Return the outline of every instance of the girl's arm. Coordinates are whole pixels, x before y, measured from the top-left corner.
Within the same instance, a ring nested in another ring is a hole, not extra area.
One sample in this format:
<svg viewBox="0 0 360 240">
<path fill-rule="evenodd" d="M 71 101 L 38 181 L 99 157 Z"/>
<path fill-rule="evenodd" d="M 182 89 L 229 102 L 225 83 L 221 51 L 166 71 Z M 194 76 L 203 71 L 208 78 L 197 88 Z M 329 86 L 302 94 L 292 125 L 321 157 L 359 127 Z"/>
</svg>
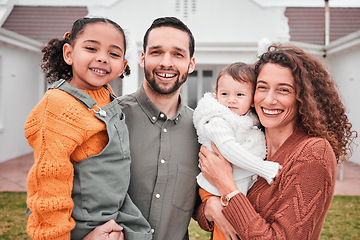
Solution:
<svg viewBox="0 0 360 240">
<path fill-rule="evenodd" d="M 27 204 L 32 213 L 30 214 L 28 219 L 27 230 L 32 239 L 70 239 L 70 231 L 74 228 L 75 223 L 71 216 L 73 206 L 73 202 L 71 197 L 73 176 L 73 166 L 70 160 L 70 155 L 74 150 L 83 140 L 81 134 L 78 133 L 79 129 L 70 128 L 71 124 L 65 119 L 59 111 L 64 108 L 58 102 L 57 98 L 53 99 L 47 95 L 31 113 L 25 125 L 25 135 L 29 144 L 34 150 L 35 163 L 29 171 L 28 178 Z M 65 101 L 70 99 L 63 99 Z"/>
</svg>

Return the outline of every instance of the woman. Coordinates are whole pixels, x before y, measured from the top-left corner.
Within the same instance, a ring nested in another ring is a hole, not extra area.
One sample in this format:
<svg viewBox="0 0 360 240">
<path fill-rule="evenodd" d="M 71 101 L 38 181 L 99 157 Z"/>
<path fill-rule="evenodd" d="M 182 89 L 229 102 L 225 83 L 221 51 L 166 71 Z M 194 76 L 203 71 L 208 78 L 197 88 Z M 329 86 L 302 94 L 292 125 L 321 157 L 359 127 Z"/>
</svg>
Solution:
<svg viewBox="0 0 360 240">
<path fill-rule="evenodd" d="M 271 186 L 261 177 L 249 191 L 247 197 L 238 192 L 232 176 L 232 168 L 219 153 L 213 144 L 216 155 L 202 146 L 199 156 L 199 163 L 203 174 L 207 180 L 217 187 L 221 194 L 220 201 L 218 197 L 212 197 L 198 208 L 198 223 L 204 230 L 211 230 L 214 223 L 218 225 L 224 233 L 227 239 L 288 239 L 318 239 L 328 209 L 333 197 L 336 175 L 336 163 L 346 159 L 351 153 L 350 146 L 357 134 L 351 127 L 333 81 L 319 60 L 298 48 L 293 46 L 272 45 L 260 58 L 255 64 L 254 68 L 257 80 L 254 98 L 255 109 L 265 132 L 267 149 L 267 160 L 279 163 L 282 167 Z"/>
</svg>

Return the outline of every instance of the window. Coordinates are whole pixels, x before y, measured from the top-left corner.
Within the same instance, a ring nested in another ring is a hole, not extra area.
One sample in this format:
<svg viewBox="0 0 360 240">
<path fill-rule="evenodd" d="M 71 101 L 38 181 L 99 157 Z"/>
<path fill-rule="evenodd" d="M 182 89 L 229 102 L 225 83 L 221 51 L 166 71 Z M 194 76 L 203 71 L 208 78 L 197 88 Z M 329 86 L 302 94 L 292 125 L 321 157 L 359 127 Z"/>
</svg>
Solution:
<svg viewBox="0 0 360 240">
<path fill-rule="evenodd" d="M 213 70 L 207 70 L 211 68 L 207 66 L 198 66 L 197 69 L 193 73 L 189 74 L 188 78 L 183 87 L 182 88 L 182 92 L 183 98 L 186 104 L 192 108 L 196 108 L 198 102 L 205 92 L 213 92 L 215 88 L 216 78 L 215 79 Z"/>
</svg>

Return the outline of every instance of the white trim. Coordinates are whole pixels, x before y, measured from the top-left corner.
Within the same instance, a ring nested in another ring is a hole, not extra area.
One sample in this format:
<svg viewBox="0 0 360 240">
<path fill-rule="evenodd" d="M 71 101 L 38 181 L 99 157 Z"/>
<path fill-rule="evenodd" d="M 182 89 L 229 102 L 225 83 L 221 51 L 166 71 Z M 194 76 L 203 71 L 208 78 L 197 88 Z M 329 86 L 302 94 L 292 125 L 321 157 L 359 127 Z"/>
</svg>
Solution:
<svg viewBox="0 0 360 240">
<path fill-rule="evenodd" d="M 251 0 L 253 1 L 259 5 L 263 7 L 277 7 L 281 6 L 288 7 L 309 7 L 307 8 L 314 7 L 324 7 L 324 0 L 304 0 L 300 1 L 288 0 Z M 356 0 L 331 0 L 330 3 L 330 7 L 360 7 L 360 3 Z"/>
<path fill-rule="evenodd" d="M 255 52 L 256 54 L 258 47 L 258 43 L 256 42 L 228 42 L 218 43 L 220 42 L 209 43 L 199 42 L 201 43 L 196 43 L 196 47 L 195 45 L 196 52 Z"/>
<path fill-rule="evenodd" d="M 257 42 L 197 42 L 195 45 L 195 52 L 228 52 L 239 51 L 243 52 L 244 51 L 249 52 L 249 51 L 253 52 L 257 52 L 258 44 Z M 143 43 L 138 41 L 136 43 L 138 52 L 142 52 Z"/>
<path fill-rule="evenodd" d="M 334 54 L 341 51 L 360 45 L 360 31 L 358 31 L 347 35 L 332 42 L 331 42 L 327 48 L 327 54 Z"/>
<path fill-rule="evenodd" d="M 334 41 L 330 42 L 328 46 L 299 42 L 290 42 L 291 44 L 299 47 L 303 49 L 308 50 L 311 54 L 318 55 L 324 55 L 326 52 L 326 55 L 331 55 L 351 48 L 360 45 L 360 30 L 353 33 L 347 35 Z"/>
<path fill-rule="evenodd" d="M 100 4 L 98 0 L 75 0 L 77 1 L 71 0 L 54 1 L 44 0 L 18 0 L 18 1 L 17 5 L 24 6 L 75 6 L 100 6 L 98 5 L 105 6 L 111 6 L 123 0 L 102 0 Z"/>
<path fill-rule="evenodd" d="M 0 28 L 0 41 L 5 43 L 19 47 L 25 49 L 35 52 L 40 52 L 44 45 L 40 42 L 16 33 L 3 28 Z"/>
<path fill-rule="evenodd" d="M 317 56 L 322 56 L 324 53 L 325 47 L 322 45 L 308 43 L 300 42 L 291 41 L 290 44 L 301 48 L 301 49 L 306 50 L 310 53 Z"/>
</svg>

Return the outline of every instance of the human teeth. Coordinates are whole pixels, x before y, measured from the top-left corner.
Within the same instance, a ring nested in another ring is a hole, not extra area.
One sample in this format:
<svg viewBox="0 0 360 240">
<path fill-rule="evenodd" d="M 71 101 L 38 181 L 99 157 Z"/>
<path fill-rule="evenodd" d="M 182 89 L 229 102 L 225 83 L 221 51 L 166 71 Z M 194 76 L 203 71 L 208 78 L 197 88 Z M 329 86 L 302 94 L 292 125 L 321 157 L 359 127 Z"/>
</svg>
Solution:
<svg viewBox="0 0 360 240">
<path fill-rule="evenodd" d="M 161 74 L 158 74 L 159 76 L 167 78 L 170 78 L 175 76 L 175 74 L 159 73 Z"/>
<path fill-rule="evenodd" d="M 273 110 L 263 109 L 264 113 L 267 114 L 278 114 L 282 112 L 282 110 Z"/>
<path fill-rule="evenodd" d="M 104 74 L 107 72 L 99 69 L 93 69 L 91 70 L 98 73 Z"/>
</svg>

